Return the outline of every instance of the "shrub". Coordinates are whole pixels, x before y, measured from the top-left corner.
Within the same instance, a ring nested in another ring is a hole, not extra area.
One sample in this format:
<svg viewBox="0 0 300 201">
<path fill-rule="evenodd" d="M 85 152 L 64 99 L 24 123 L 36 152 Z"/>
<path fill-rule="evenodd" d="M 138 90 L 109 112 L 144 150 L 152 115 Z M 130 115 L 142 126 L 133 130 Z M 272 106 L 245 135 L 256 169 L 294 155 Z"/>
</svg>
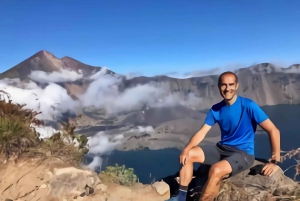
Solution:
<svg viewBox="0 0 300 201">
<path fill-rule="evenodd" d="M 293 179 L 296 180 L 296 178 L 299 174 L 300 176 L 300 148 L 297 148 L 299 149 L 288 151 L 281 151 L 281 153 L 286 153 L 282 156 L 281 157 L 281 162 L 286 161 L 284 160 L 293 158 L 297 163 L 296 165 L 291 166 L 284 171 L 285 172 L 291 168 L 294 167 L 296 172 L 295 173 L 295 174 Z"/>
<path fill-rule="evenodd" d="M 0 153 L 4 153 L 6 160 L 12 157 L 17 158 L 24 153 L 31 155 L 45 155 L 48 153 L 55 157 L 59 157 L 66 162 L 73 164 L 77 164 L 82 161 L 84 154 L 88 153 L 87 144 L 87 138 L 83 135 L 75 135 L 73 132 L 76 127 L 68 122 L 60 122 L 63 126 L 64 129 L 62 133 L 58 132 L 49 138 L 40 139 L 40 134 L 35 130 L 34 125 L 42 125 L 45 123 L 37 119 L 36 116 L 41 113 L 28 109 L 24 109 L 24 105 L 14 104 L 10 99 L 10 95 L 4 91 L 0 90 Z M 78 142 L 78 146 L 75 146 L 74 141 L 75 137 Z"/>
<path fill-rule="evenodd" d="M 99 175 L 100 179 L 104 182 L 111 182 L 126 186 L 133 186 L 137 181 L 137 177 L 134 173 L 134 169 L 132 168 L 125 169 L 125 165 L 120 166 L 117 164 L 114 166 L 108 166 L 105 171 L 102 171 Z"/>
</svg>

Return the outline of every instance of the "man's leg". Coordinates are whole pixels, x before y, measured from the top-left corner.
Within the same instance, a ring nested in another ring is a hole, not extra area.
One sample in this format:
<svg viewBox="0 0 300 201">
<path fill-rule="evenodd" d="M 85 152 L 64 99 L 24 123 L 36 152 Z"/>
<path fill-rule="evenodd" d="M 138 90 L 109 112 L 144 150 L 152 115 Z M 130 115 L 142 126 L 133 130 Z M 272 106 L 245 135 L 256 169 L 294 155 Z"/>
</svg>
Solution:
<svg viewBox="0 0 300 201">
<path fill-rule="evenodd" d="M 178 198 L 178 201 L 186 201 L 187 190 L 188 186 L 192 179 L 194 167 L 193 168 L 193 163 L 201 163 L 203 164 L 212 165 L 220 161 L 220 157 L 221 157 L 220 153 L 215 144 L 211 143 L 208 144 L 206 143 L 199 144 L 200 147 L 195 147 L 189 151 L 189 156 L 186 160 L 186 165 L 183 166 L 180 172 L 180 183 L 179 181 L 180 186 Z"/>
<path fill-rule="evenodd" d="M 249 168 L 253 165 L 254 161 L 254 156 L 247 153 L 243 151 L 235 150 L 235 151 L 225 147 L 225 150 L 221 150 L 222 154 L 227 154 L 227 158 L 223 155 L 221 159 L 222 160 L 216 163 L 210 168 L 208 181 L 200 199 L 200 201 L 211 201 L 218 195 L 222 179 L 227 177 L 228 175 L 233 176 Z M 224 159 L 223 156 L 225 157 Z"/>
<path fill-rule="evenodd" d="M 204 159 L 204 154 L 203 150 L 199 147 L 193 147 L 189 152 L 189 154 L 186 160 L 186 161 L 185 165 L 183 165 L 180 171 L 180 184 L 186 186 L 190 183 L 192 178 L 194 169 L 193 164 L 193 163 L 197 162 L 198 163 L 203 163 Z"/>
<path fill-rule="evenodd" d="M 213 199 L 217 196 L 219 192 L 220 186 L 222 179 L 227 177 L 232 171 L 231 165 L 226 160 L 222 160 L 218 162 L 211 166 L 209 173 L 208 180 L 203 190 L 202 195 L 200 199 L 200 201 L 213 201 Z"/>
<path fill-rule="evenodd" d="M 179 188 L 178 201 L 186 201 L 187 192 L 189 183 L 191 182 L 193 176 L 194 166 L 193 168 L 193 163 L 197 162 L 199 163 L 203 163 L 204 159 L 204 154 L 203 150 L 199 147 L 195 147 L 190 150 L 187 159 L 186 157 L 186 161 L 185 165 L 183 165 L 180 171 L 180 180 L 179 184 L 180 184 Z"/>
</svg>

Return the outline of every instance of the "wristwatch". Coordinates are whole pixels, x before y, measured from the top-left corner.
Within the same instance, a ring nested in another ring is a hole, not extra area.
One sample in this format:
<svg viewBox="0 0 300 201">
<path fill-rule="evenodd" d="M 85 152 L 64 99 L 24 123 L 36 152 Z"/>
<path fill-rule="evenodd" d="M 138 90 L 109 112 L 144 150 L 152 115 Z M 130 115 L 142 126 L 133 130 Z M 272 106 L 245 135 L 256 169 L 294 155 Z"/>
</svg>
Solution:
<svg viewBox="0 0 300 201">
<path fill-rule="evenodd" d="M 270 163 L 272 163 L 276 165 L 279 163 L 279 162 L 275 160 L 271 160 Z"/>
</svg>

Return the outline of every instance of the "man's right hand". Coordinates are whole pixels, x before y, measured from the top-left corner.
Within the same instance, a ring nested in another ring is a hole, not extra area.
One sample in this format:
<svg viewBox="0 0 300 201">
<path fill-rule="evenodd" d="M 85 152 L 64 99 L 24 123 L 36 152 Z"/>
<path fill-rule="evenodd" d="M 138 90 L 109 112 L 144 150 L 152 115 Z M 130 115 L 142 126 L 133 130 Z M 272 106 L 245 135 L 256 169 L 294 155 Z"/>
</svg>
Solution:
<svg viewBox="0 0 300 201">
<path fill-rule="evenodd" d="M 203 125 L 199 131 L 193 136 L 188 144 L 182 152 L 180 156 L 180 163 L 184 165 L 186 164 L 186 161 L 189 156 L 189 152 L 192 148 L 196 146 L 203 140 L 205 136 L 211 128 L 212 126 L 205 124 L 203 124 Z"/>
<path fill-rule="evenodd" d="M 180 156 L 180 163 L 183 165 L 187 164 L 186 163 L 186 159 L 187 159 L 189 154 L 189 150 L 183 150 Z"/>
</svg>

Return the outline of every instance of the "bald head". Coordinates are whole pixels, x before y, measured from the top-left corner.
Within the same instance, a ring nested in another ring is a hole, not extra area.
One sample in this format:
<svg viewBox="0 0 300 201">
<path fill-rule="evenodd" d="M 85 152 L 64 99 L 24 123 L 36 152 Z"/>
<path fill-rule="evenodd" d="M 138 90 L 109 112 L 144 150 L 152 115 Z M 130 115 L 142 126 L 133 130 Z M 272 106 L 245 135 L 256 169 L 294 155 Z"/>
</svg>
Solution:
<svg viewBox="0 0 300 201">
<path fill-rule="evenodd" d="M 236 92 L 238 88 L 239 84 L 238 83 L 238 77 L 232 72 L 228 71 L 223 73 L 219 76 L 218 85 L 219 91 L 221 96 L 228 102 L 234 99 L 232 98 L 235 97 L 236 97 Z"/>
<path fill-rule="evenodd" d="M 222 82 L 222 78 L 229 75 L 230 76 L 234 76 L 235 78 L 235 83 L 238 83 L 238 78 L 236 74 L 230 71 L 225 71 L 227 72 L 223 72 L 219 77 L 218 82 L 218 86 L 220 86 Z"/>
</svg>

